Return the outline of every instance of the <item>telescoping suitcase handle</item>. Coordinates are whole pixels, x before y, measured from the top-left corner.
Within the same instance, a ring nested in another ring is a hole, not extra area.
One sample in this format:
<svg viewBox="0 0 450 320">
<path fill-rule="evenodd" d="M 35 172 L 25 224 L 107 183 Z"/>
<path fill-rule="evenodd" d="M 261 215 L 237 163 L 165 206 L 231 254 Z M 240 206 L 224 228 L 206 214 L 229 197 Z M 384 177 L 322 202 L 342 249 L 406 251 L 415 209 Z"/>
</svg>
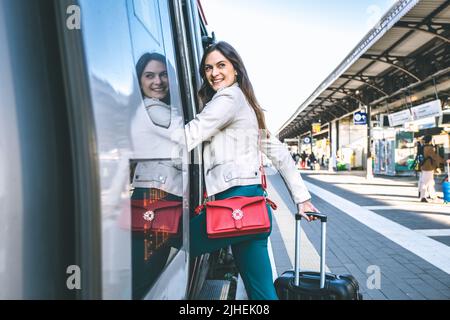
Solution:
<svg viewBox="0 0 450 320">
<path fill-rule="evenodd" d="M 327 216 L 323 214 L 310 212 L 312 213 L 305 213 L 310 217 L 314 217 L 320 219 L 321 223 L 321 247 L 320 276 L 320 287 L 322 290 L 325 286 L 325 266 L 326 232 L 326 228 Z M 295 216 L 296 221 L 295 244 L 295 266 L 294 270 L 295 274 L 295 285 L 298 286 L 299 284 L 300 260 L 300 243 L 301 225 L 301 221 L 302 217 L 298 212 Z"/>
</svg>

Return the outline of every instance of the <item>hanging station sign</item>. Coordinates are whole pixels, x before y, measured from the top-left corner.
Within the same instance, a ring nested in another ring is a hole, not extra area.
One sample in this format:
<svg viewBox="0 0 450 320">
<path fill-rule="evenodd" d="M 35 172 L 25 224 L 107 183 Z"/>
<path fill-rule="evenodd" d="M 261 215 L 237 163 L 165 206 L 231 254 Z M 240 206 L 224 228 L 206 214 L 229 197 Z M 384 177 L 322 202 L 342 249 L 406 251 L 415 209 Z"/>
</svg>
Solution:
<svg viewBox="0 0 450 320">
<path fill-rule="evenodd" d="M 431 117 L 436 117 L 441 115 L 442 113 L 441 102 L 438 98 L 437 100 L 432 101 L 419 105 L 415 107 L 411 108 L 411 110 L 414 120 L 416 120 Z"/>
<path fill-rule="evenodd" d="M 399 126 L 404 124 L 407 122 L 411 121 L 412 119 L 411 113 L 409 109 L 407 109 L 402 111 L 391 114 L 388 115 L 389 122 L 389 126 L 392 127 Z"/>
<path fill-rule="evenodd" d="M 367 116 L 366 112 L 360 111 L 353 113 L 353 121 L 354 125 L 366 125 L 367 123 Z"/>
<path fill-rule="evenodd" d="M 312 132 L 313 134 L 317 133 L 321 131 L 321 123 L 312 123 Z"/>
</svg>

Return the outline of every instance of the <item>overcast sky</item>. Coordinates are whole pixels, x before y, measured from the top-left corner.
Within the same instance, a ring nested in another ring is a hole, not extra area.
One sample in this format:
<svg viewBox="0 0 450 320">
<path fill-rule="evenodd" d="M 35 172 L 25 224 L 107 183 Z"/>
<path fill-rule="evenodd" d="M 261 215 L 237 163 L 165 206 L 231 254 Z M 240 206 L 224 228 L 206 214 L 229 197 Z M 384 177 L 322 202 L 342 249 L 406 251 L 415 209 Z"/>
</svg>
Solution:
<svg viewBox="0 0 450 320">
<path fill-rule="evenodd" d="M 243 58 L 258 99 L 262 107 L 267 110 L 266 119 L 269 129 L 274 133 L 279 129 L 320 84 L 343 60 L 358 43 L 396 1 L 392 0 L 262 0 L 201 0 L 208 24 L 208 29 L 215 32 L 217 39 L 226 41 L 235 47 Z"/>
</svg>

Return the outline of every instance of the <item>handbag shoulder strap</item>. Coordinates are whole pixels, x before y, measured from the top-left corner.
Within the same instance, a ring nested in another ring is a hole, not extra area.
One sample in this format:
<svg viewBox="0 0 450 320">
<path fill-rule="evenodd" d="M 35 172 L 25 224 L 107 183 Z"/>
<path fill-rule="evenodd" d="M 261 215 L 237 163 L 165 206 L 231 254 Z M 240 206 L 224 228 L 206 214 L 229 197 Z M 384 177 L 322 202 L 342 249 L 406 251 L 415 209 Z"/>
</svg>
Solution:
<svg viewBox="0 0 450 320">
<path fill-rule="evenodd" d="M 262 134 L 258 133 L 258 140 L 260 156 L 260 164 L 261 180 L 261 184 L 264 191 L 266 191 L 267 187 L 267 184 L 265 172 L 263 162 L 263 152 L 261 139 L 261 135 Z"/>
</svg>

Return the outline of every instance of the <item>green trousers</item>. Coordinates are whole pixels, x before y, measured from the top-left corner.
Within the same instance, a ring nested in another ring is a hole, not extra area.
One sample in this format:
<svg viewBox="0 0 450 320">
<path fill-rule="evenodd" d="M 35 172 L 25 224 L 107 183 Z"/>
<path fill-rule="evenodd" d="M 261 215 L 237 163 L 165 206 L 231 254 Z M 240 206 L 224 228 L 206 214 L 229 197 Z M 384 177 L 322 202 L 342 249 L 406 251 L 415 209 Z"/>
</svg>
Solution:
<svg viewBox="0 0 450 320">
<path fill-rule="evenodd" d="M 206 233 L 206 215 L 204 210 L 199 215 L 191 219 L 190 224 L 190 252 L 192 256 L 197 256 L 204 253 L 209 253 L 231 245 L 234 259 L 245 286 L 248 297 L 252 300 L 278 300 L 273 283 L 272 270 L 268 253 L 267 239 L 271 232 L 237 237 L 209 239 Z M 261 196 L 265 193 L 260 185 L 252 185 L 233 187 L 216 195 L 216 200 L 224 199 L 235 196 Z M 272 223 L 272 211 L 268 205 L 269 217 Z"/>
</svg>

